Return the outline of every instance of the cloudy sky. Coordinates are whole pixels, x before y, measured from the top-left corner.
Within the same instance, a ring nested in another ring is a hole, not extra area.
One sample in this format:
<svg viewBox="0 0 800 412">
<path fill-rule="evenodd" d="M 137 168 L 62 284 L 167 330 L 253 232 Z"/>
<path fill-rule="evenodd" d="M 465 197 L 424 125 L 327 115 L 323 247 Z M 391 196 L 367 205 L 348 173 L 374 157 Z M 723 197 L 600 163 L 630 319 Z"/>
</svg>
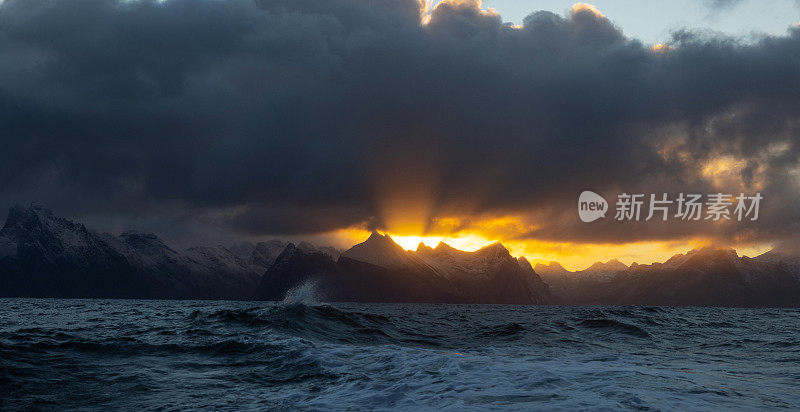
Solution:
<svg viewBox="0 0 800 412">
<path fill-rule="evenodd" d="M 656 44 L 670 40 L 673 31 L 689 28 L 718 31 L 734 36 L 745 37 L 762 33 L 774 35 L 784 35 L 787 28 L 800 20 L 800 3 L 796 0 L 772 0 L 768 2 L 756 0 L 673 0 L 669 1 L 649 0 L 597 0 L 589 2 L 604 14 L 627 35 L 650 44 Z M 561 14 L 570 9 L 577 2 L 568 0 L 485 0 L 482 5 L 498 10 L 505 21 L 521 24 L 526 16 L 534 10 L 546 10 Z"/>
<path fill-rule="evenodd" d="M 539 260 L 560 260 L 573 269 L 605 257 L 648 263 L 705 243 L 733 246 L 752 254 L 773 247 L 795 247 L 800 217 L 800 19 L 798 2 L 719 1 L 610 1 L 575 5 L 563 1 L 449 0 L 421 6 L 416 0 L 74 0 L 7 0 L 0 3 L 0 200 L 1 204 L 38 202 L 101 231 L 117 232 L 130 228 L 156 232 L 175 245 L 280 237 L 350 246 L 375 228 L 396 236 L 405 245 L 445 241 L 468 250 L 500 240 L 516 254 Z M 612 200 L 618 193 L 763 193 L 759 220 L 754 222 L 620 222 L 610 218 L 587 224 L 577 219 L 577 195 L 588 188 Z"/>
</svg>

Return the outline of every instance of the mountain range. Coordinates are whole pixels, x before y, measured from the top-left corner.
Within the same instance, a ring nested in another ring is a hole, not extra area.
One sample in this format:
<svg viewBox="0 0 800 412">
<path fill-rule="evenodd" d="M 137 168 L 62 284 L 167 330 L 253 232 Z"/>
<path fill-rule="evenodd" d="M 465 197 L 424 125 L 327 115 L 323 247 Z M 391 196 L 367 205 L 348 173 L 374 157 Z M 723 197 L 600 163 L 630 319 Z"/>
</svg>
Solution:
<svg viewBox="0 0 800 412">
<path fill-rule="evenodd" d="M 295 244 L 274 240 L 256 243 L 242 242 L 229 246 L 199 246 L 176 251 L 154 234 L 126 231 L 118 236 L 92 231 L 81 224 L 59 217 L 40 205 L 25 206 L 13 206 L 0 233 L 0 297 L 123 298 L 281 300 L 294 289 L 311 286 L 324 301 L 597 305 L 687 305 L 710 306 L 800 306 L 800 258 L 771 251 L 755 258 L 739 257 L 734 250 L 709 247 L 674 256 L 663 263 L 627 266 L 616 260 L 595 264 L 583 271 L 570 272 L 557 263 L 531 265 L 524 257 L 515 258 L 498 242 L 473 252 L 460 251 L 442 242 L 434 248 L 421 244 L 414 250 L 405 250 L 388 236 L 373 232 L 368 239 L 343 252 L 331 247 L 319 247 L 306 242 Z"/>
<path fill-rule="evenodd" d="M 542 276 L 550 285 L 556 301 L 576 305 L 638 305 L 693 306 L 772 307 L 800 307 L 800 258 L 771 251 L 754 258 L 739 255 L 732 249 L 705 247 L 674 256 L 664 262 L 647 265 L 633 264 L 629 267 L 614 261 L 582 271 L 563 273 L 560 277 L 552 274 Z"/>
<path fill-rule="evenodd" d="M 258 290 L 258 298 L 271 300 L 280 299 L 291 286 L 308 281 L 318 282 L 327 299 L 341 301 L 465 303 L 547 304 L 552 301 L 547 287 L 529 265 L 525 266 L 498 243 L 473 252 L 460 251 L 442 243 L 433 249 L 420 243 L 416 251 L 406 251 L 388 236 L 373 232 L 367 240 L 342 253 L 335 261 L 323 253 L 308 253 L 298 248 L 287 248 L 276 260 L 275 264 L 265 272 Z"/>
<path fill-rule="evenodd" d="M 54 215 L 51 211 L 36 205 L 26 208 L 18 205 L 11 208 L 6 221 L 0 232 L 0 296 L 53 297 L 201 299 L 237 299 L 252 293 L 262 274 L 280 252 L 281 245 L 270 242 L 252 246 L 249 255 L 237 254 L 225 247 L 194 247 L 184 251 L 178 251 L 170 247 L 154 234 L 127 231 L 118 236 L 88 230 L 84 225 Z"/>
<path fill-rule="evenodd" d="M 118 236 L 89 230 L 83 225 L 54 215 L 50 210 L 38 205 L 27 207 L 16 205 L 9 210 L 8 218 L 0 232 L 0 296 L 15 297 L 210 299 L 283 299 L 287 292 L 307 281 L 318 283 L 320 294 L 325 300 L 384 302 L 510 303 L 529 304 L 550 303 L 547 287 L 528 265 L 524 268 L 502 245 L 496 244 L 474 252 L 462 252 L 443 244 L 435 249 L 422 248 L 416 252 L 405 251 L 388 237 L 374 233 L 364 242 L 343 253 L 332 247 L 318 247 L 306 242 L 295 244 L 274 240 L 255 244 L 244 242 L 229 246 L 198 246 L 179 251 L 170 247 L 155 234 L 127 231 Z"/>
</svg>

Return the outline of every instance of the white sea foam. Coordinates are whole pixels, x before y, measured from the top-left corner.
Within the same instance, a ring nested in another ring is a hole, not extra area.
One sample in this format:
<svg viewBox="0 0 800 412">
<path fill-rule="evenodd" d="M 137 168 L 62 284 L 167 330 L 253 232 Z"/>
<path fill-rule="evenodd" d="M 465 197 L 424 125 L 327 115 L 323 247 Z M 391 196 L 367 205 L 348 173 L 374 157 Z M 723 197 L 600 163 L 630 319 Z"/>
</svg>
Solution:
<svg viewBox="0 0 800 412">
<path fill-rule="evenodd" d="M 287 291 L 282 303 L 286 305 L 296 305 L 300 304 L 307 305 L 317 305 L 323 303 L 323 298 L 321 293 L 319 290 L 319 279 L 308 279 Z"/>
</svg>

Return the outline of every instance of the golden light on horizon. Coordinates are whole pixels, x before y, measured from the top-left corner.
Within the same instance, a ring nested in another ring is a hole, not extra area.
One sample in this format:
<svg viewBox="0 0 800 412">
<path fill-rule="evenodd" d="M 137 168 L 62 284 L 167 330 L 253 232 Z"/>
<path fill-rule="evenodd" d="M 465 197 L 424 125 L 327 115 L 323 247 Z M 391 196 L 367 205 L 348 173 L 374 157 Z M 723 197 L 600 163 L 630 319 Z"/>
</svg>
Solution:
<svg viewBox="0 0 800 412">
<path fill-rule="evenodd" d="M 424 244 L 430 247 L 436 247 L 440 242 L 444 241 L 445 237 L 429 236 L 391 236 L 393 240 L 405 249 L 408 250 L 416 250 L 420 243 Z"/>
<path fill-rule="evenodd" d="M 397 244 L 407 250 L 416 250 L 421 243 L 434 249 L 441 241 L 456 249 L 471 252 L 500 241 L 514 257 L 524 257 L 534 265 L 538 263 L 547 264 L 555 260 L 568 270 L 575 271 L 585 269 L 597 262 L 605 262 L 615 258 L 627 265 L 634 263 L 647 264 L 665 261 L 677 254 L 684 254 L 694 249 L 711 245 L 721 247 L 730 247 L 736 250 L 740 256 L 755 257 L 772 249 L 772 244 L 747 242 L 722 245 L 710 239 L 699 238 L 670 241 L 661 241 L 657 240 L 626 243 L 609 243 L 605 244 L 558 242 L 523 239 L 519 240 L 495 238 L 472 232 L 460 232 L 447 235 L 428 235 L 394 234 L 390 232 L 378 231 L 390 236 Z M 344 250 L 364 241 L 369 237 L 371 230 L 353 228 L 336 231 L 326 235 L 324 239 L 333 241 L 334 245 Z"/>
<path fill-rule="evenodd" d="M 441 241 L 450 246 L 460 250 L 472 252 L 496 242 L 487 239 L 482 236 L 474 234 L 460 234 L 453 236 L 412 236 L 394 235 L 387 233 L 394 241 L 407 250 L 416 250 L 420 243 L 430 247 L 435 248 Z"/>
</svg>

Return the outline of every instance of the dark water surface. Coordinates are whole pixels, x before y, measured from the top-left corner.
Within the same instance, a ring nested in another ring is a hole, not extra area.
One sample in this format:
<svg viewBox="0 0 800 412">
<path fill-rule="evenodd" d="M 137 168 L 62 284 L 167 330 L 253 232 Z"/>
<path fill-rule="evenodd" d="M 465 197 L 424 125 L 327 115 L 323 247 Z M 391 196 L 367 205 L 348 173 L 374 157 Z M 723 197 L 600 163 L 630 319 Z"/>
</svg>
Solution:
<svg viewBox="0 0 800 412">
<path fill-rule="evenodd" d="M 659 308 L 586 308 L 489 305 L 275 304 L 244 302 L 16 299 L 0 299 L 0 409 L 140 410 L 145 409 L 335 409 L 477 410 L 494 409 L 652 409 L 685 410 L 800 408 L 800 311 L 781 309 Z"/>
</svg>

